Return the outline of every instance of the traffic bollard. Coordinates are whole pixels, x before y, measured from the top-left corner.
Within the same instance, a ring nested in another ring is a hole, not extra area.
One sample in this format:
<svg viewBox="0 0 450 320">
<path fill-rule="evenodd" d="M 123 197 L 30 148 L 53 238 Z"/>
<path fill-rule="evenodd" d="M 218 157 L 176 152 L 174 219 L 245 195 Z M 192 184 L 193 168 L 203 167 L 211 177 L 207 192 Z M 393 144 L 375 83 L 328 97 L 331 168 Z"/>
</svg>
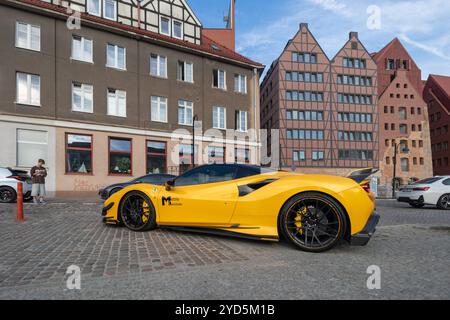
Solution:
<svg viewBox="0 0 450 320">
<path fill-rule="evenodd" d="M 23 202 L 23 185 L 20 181 L 17 185 L 17 212 L 16 219 L 18 222 L 22 222 L 24 221 Z"/>
</svg>

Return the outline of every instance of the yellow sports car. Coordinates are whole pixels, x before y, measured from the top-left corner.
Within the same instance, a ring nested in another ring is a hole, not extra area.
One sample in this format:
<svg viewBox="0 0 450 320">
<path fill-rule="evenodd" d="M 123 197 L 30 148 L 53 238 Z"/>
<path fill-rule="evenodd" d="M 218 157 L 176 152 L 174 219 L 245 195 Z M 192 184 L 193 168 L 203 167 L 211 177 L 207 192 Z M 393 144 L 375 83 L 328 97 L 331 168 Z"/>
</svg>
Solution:
<svg viewBox="0 0 450 320">
<path fill-rule="evenodd" d="M 373 173 L 372 168 L 353 172 L 349 178 L 320 175 L 305 175 L 273 170 L 255 166 L 236 164 L 216 164 L 197 167 L 170 181 L 164 186 L 141 184 L 130 186 L 112 195 L 104 204 L 103 215 L 105 223 L 123 225 L 134 231 L 152 230 L 158 227 L 235 236 L 263 240 L 278 241 L 282 235 L 299 248 L 309 252 L 321 252 L 331 249 L 343 238 L 353 245 L 366 245 L 372 235 L 380 218 L 375 212 L 375 199 L 365 179 Z"/>
</svg>

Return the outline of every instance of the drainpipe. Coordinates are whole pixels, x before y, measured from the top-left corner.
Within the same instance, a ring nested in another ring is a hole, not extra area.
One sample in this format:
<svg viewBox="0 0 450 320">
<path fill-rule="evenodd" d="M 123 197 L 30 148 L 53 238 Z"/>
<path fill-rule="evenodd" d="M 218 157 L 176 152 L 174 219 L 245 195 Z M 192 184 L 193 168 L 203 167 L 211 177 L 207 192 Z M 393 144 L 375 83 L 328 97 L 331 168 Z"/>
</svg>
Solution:
<svg viewBox="0 0 450 320">
<path fill-rule="evenodd" d="M 260 164 L 261 163 L 260 158 L 260 153 L 259 140 L 260 142 L 259 135 L 260 133 L 257 127 L 257 122 L 258 124 L 257 117 L 260 115 L 257 111 L 257 102 L 259 99 L 258 93 L 259 89 L 259 84 L 257 80 L 258 71 L 255 67 L 253 71 L 254 77 L 254 100 L 253 104 L 254 114 L 254 122 L 255 138 L 257 146 L 257 151 L 256 164 Z"/>
</svg>

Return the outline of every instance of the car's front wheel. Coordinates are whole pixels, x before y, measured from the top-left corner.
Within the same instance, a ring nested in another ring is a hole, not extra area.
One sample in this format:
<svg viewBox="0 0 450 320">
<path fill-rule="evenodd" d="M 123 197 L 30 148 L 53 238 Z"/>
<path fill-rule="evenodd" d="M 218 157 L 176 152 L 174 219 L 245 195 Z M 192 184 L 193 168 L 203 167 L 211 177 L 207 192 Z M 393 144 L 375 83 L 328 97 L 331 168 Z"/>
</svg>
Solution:
<svg viewBox="0 0 450 320">
<path fill-rule="evenodd" d="M 156 228 L 156 212 L 154 207 L 151 201 L 148 196 L 141 192 L 136 191 L 132 191 L 123 197 L 119 207 L 119 213 L 122 223 L 129 229 L 133 231 L 144 231 L 151 230 Z"/>
<path fill-rule="evenodd" d="M 345 233 L 347 225 L 347 220 L 345 212 L 339 203 L 331 197 L 320 193 L 308 192 L 292 197 L 283 207 L 279 219 L 279 227 L 283 235 L 292 243 L 302 250 L 309 252 L 323 252 L 332 249 L 343 237 Z"/>
<path fill-rule="evenodd" d="M 439 200 L 437 206 L 440 209 L 446 210 L 450 210 L 450 194 L 444 194 Z"/>
<path fill-rule="evenodd" d="M 6 186 L 2 186 L 4 187 L 0 187 L 0 203 L 11 203 L 15 201 L 17 196 L 16 192 L 13 188 Z"/>
</svg>

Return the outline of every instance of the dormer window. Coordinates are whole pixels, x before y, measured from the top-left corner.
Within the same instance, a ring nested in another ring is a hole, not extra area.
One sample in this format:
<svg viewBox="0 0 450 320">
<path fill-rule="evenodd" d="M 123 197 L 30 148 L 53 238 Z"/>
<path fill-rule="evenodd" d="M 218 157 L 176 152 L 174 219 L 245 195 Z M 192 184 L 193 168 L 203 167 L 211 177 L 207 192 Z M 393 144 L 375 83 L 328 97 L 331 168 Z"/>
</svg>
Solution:
<svg viewBox="0 0 450 320">
<path fill-rule="evenodd" d="M 183 40 L 183 23 L 179 21 L 175 20 L 173 20 L 173 28 L 172 26 L 173 33 L 173 37 Z"/>
<path fill-rule="evenodd" d="M 170 19 L 166 17 L 162 17 L 161 15 L 160 20 L 160 33 L 165 35 L 170 36 L 171 32 L 170 27 Z"/>
</svg>

